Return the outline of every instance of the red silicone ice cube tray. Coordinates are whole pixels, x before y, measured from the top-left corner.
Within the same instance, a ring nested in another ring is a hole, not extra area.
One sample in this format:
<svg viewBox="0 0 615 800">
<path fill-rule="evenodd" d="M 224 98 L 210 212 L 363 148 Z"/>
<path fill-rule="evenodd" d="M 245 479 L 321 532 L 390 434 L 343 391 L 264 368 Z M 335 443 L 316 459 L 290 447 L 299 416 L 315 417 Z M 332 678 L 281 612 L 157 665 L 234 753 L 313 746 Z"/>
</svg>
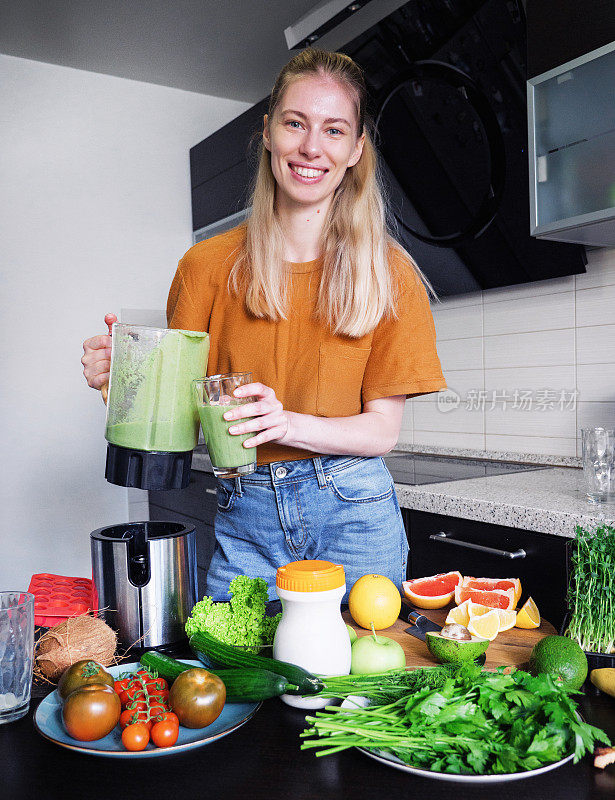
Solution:
<svg viewBox="0 0 615 800">
<path fill-rule="evenodd" d="M 93 610 L 93 596 L 91 579 L 42 573 L 32 576 L 28 591 L 34 594 L 35 625 L 45 627 L 51 627 L 71 617 Z"/>
</svg>

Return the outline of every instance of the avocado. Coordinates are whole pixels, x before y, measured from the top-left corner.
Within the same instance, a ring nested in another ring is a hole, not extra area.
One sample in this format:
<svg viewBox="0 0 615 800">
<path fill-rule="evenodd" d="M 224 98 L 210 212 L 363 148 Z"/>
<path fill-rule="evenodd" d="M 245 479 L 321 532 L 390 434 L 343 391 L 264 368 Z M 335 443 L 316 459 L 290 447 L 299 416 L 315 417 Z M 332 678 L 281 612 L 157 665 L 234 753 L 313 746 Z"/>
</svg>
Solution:
<svg viewBox="0 0 615 800">
<path fill-rule="evenodd" d="M 587 678 L 588 670 L 588 663 L 586 655 L 578 643 L 564 636 L 550 635 L 540 640 L 531 651 L 529 662 L 529 670 L 531 674 L 548 673 L 556 680 L 560 680 L 567 689 L 574 690 L 579 690 Z"/>
<path fill-rule="evenodd" d="M 461 664 L 478 659 L 485 654 L 489 644 L 488 640 L 472 636 L 468 641 L 448 638 L 437 632 L 426 632 L 426 644 L 431 654 L 438 662 L 443 663 Z"/>
</svg>

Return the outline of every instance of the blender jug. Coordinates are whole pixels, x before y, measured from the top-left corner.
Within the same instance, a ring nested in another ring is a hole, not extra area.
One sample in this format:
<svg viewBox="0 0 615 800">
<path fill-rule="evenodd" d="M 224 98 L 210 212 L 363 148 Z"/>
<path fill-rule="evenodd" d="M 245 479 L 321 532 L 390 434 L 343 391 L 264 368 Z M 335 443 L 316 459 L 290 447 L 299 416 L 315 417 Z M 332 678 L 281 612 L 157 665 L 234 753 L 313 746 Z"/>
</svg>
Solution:
<svg viewBox="0 0 615 800">
<path fill-rule="evenodd" d="M 120 485 L 153 490 L 185 488 L 189 481 L 192 452 L 198 441 L 199 419 L 192 394 L 191 381 L 205 375 L 209 348 L 208 333 L 169 329 L 162 329 L 115 322 L 112 329 L 112 347 L 105 436 L 108 442 L 107 451 L 106 478 L 109 482 Z"/>
<path fill-rule="evenodd" d="M 197 599 L 196 533 L 194 527 L 171 521 L 146 521 L 107 526 L 90 533 L 93 583 L 101 616 L 117 633 L 120 641 L 124 647 L 136 645 L 136 649 L 163 648 L 172 650 L 186 643 L 185 623 Z"/>
</svg>

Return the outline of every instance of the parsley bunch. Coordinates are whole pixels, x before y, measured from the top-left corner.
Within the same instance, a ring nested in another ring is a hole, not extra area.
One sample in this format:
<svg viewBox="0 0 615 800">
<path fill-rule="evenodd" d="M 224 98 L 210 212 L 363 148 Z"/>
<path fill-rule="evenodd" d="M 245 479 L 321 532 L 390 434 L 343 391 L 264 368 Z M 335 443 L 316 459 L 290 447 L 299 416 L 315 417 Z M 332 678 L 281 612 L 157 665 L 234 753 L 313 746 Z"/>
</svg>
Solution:
<svg viewBox="0 0 615 800">
<path fill-rule="evenodd" d="M 586 751 L 592 751 L 595 741 L 611 744 L 603 731 L 581 721 L 576 712 L 576 705 L 569 693 L 544 673 L 534 677 L 520 670 L 506 675 L 501 667 L 496 673 L 483 672 L 476 665 L 470 664 L 462 667 L 438 689 L 425 688 L 385 705 L 372 705 L 364 709 L 344 709 L 334 706 L 305 720 L 311 725 L 303 734 L 302 748 L 321 748 L 317 755 L 324 755 L 356 746 L 392 754 L 406 764 L 434 771 L 461 774 L 502 774 L 531 770 L 555 762 L 573 753 L 575 764 Z"/>
</svg>

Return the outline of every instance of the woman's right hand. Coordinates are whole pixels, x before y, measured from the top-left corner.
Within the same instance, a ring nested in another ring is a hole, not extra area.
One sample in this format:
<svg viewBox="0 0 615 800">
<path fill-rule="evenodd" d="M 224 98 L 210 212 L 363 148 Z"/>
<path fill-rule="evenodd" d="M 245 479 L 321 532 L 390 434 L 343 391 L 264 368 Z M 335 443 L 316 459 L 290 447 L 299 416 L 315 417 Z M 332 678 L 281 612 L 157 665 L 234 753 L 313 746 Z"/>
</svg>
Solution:
<svg viewBox="0 0 615 800">
<path fill-rule="evenodd" d="M 83 373 L 88 385 L 92 388 L 99 390 L 109 382 L 111 350 L 111 327 L 118 318 L 113 314 L 106 314 L 105 323 L 108 327 L 109 334 L 98 335 L 84 341 L 83 346 L 84 354 L 81 360 L 84 368 Z"/>
</svg>

